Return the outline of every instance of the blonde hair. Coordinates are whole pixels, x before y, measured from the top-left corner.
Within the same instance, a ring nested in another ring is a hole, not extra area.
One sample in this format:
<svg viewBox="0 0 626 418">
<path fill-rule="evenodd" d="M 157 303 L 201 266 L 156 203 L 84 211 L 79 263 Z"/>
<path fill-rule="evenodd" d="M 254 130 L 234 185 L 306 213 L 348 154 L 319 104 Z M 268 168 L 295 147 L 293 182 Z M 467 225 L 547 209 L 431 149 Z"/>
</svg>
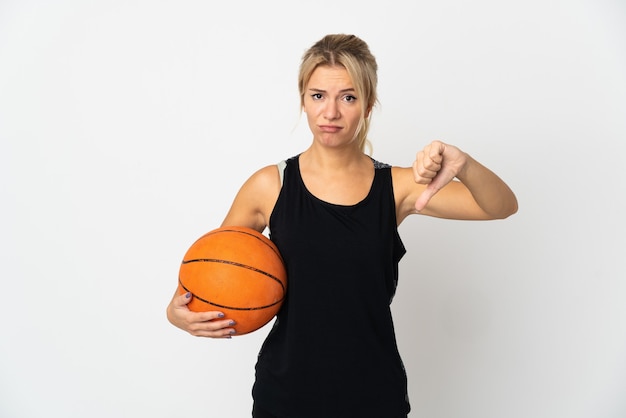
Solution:
<svg viewBox="0 0 626 418">
<path fill-rule="evenodd" d="M 370 145 L 367 136 L 369 130 L 371 111 L 377 102 L 377 63 L 367 44 L 355 35 L 337 34 L 330 34 L 322 38 L 304 53 L 300 67 L 298 79 L 298 85 L 302 109 L 304 104 L 305 90 L 313 72 L 318 66 L 341 66 L 346 69 L 353 83 L 358 98 L 361 104 L 361 118 L 355 134 L 355 138 L 362 152 Z"/>
</svg>

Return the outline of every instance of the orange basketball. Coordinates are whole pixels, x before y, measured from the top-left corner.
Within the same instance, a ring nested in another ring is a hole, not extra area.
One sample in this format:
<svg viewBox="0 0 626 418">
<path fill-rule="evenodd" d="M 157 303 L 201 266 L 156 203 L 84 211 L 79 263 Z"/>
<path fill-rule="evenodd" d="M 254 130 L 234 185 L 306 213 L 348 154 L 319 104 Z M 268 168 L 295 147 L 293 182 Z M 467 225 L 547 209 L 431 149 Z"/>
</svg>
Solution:
<svg viewBox="0 0 626 418">
<path fill-rule="evenodd" d="M 276 315 L 286 295 L 287 276 L 281 255 L 274 243 L 265 236 L 253 229 L 242 227 L 220 227 L 200 237 L 186 252 L 179 271 L 179 293 L 191 292 L 193 296 L 187 307 L 194 311 L 222 311 L 225 315 L 225 319 L 235 320 L 236 335 L 243 335 L 259 329 L 266 324 Z"/>
</svg>

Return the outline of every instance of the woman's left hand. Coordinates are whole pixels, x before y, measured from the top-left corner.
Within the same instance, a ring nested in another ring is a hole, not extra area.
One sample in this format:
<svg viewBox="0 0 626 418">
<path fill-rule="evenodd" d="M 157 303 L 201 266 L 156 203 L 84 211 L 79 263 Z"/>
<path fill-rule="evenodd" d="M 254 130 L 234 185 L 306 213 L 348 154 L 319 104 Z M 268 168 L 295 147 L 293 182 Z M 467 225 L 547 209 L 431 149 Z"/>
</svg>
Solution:
<svg viewBox="0 0 626 418">
<path fill-rule="evenodd" d="M 439 141 L 433 141 L 422 150 L 417 153 L 415 162 L 412 165 L 415 182 L 419 184 L 426 184 L 427 186 L 415 203 L 415 209 L 419 212 L 425 207 L 433 196 L 446 185 L 452 181 L 464 168 L 468 159 L 466 154 L 456 147 Z"/>
</svg>

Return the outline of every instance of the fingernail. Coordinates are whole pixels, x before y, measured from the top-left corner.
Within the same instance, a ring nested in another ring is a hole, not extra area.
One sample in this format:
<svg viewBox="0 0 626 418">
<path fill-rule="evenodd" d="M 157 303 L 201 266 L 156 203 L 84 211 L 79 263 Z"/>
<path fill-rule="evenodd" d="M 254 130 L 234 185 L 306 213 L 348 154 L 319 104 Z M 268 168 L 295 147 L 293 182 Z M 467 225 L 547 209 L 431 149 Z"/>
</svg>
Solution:
<svg viewBox="0 0 626 418">
<path fill-rule="evenodd" d="M 229 326 L 234 326 L 236 324 L 235 321 L 231 320 L 229 323 Z"/>
<path fill-rule="evenodd" d="M 231 334 L 235 334 L 236 332 L 237 331 L 233 329 L 228 332 Z"/>
<path fill-rule="evenodd" d="M 218 316 L 219 318 L 223 318 L 225 315 L 222 313 L 218 313 Z"/>
<path fill-rule="evenodd" d="M 190 298 L 191 296 L 191 292 L 187 292 L 185 296 L 186 298 Z"/>
</svg>

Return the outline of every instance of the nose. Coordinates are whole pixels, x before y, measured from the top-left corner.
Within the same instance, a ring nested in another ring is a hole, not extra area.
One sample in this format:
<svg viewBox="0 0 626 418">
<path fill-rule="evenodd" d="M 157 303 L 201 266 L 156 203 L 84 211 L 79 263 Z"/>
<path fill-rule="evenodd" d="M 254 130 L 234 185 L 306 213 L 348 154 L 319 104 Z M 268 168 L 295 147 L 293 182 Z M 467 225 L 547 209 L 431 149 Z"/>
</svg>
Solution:
<svg viewBox="0 0 626 418">
<path fill-rule="evenodd" d="M 333 100 L 330 100 L 326 102 L 326 105 L 323 114 L 325 119 L 330 120 L 335 120 L 340 118 L 339 106 L 338 106 L 337 102 Z"/>
</svg>

